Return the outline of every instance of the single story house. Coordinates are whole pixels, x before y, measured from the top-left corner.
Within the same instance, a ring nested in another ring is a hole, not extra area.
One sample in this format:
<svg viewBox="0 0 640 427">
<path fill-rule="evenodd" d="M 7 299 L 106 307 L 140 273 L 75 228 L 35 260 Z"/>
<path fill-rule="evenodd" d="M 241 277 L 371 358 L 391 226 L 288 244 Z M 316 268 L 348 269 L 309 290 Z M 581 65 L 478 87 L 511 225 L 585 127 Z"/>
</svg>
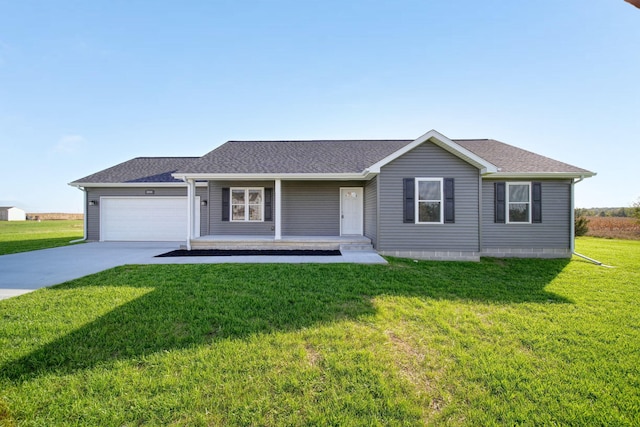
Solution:
<svg viewBox="0 0 640 427">
<path fill-rule="evenodd" d="M 10 206 L 8 207 L 0 207 L 0 221 L 26 221 L 26 215 L 25 211 L 19 208 Z"/>
<path fill-rule="evenodd" d="M 187 248 L 277 248 L 360 245 L 374 249 L 384 255 L 430 259 L 478 260 L 482 256 L 509 257 L 570 257 L 573 251 L 574 233 L 574 184 L 596 173 L 490 139 L 452 140 L 434 130 L 412 140 L 229 141 L 201 157 L 146 157 L 133 159 L 70 183 L 85 192 L 85 238 L 94 241 L 183 241 Z"/>
</svg>

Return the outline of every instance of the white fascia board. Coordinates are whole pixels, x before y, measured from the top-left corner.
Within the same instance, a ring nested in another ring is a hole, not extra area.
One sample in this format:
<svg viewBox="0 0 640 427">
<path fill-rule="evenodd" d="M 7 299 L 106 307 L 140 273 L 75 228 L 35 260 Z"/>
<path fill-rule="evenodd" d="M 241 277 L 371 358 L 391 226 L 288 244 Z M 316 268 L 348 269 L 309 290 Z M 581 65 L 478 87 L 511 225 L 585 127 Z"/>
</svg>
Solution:
<svg viewBox="0 0 640 427">
<path fill-rule="evenodd" d="M 528 173 L 496 172 L 498 173 L 488 173 L 483 175 L 483 179 L 567 179 L 588 178 L 597 175 L 597 173 L 589 172 L 580 173 L 572 172 L 550 172 Z"/>
<path fill-rule="evenodd" d="M 162 187 L 184 187 L 188 184 L 185 182 L 174 182 L 170 183 L 164 182 L 146 182 L 124 183 L 92 183 L 88 182 L 86 183 L 69 183 L 68 185 L 79 188 L 139 188 Z M 205 187 L 209 184 L 206 182 L 196 182 L 196 187 Z"/>
<path fill-rule="evenodd" d="M 366 180 L 372 178 L 367 171 L 359 173 L 286 173 L 282 174 L 272 173 L 230 173 L 226 174 L 222 173 L 215 174 L 205 173 L 179 174 L 173 174 L 172 176 L 177 179 L 215 180 L 220 181 L 243 180 L 273 180 L 277 179 L 284 180 Z"/>
<path fill-rule="evenodd" d="M 482 173 L 490 173 L 498 171 L 498 167 L 461 146 L 435 130 L 430 131 L 373 165 L 368 170 L 372 173 L 379 173 L 381 168 L 387 164 L 417 147 L 427 141 L 429 141 L 467 162 L 479 168 Z"/>
</svg>

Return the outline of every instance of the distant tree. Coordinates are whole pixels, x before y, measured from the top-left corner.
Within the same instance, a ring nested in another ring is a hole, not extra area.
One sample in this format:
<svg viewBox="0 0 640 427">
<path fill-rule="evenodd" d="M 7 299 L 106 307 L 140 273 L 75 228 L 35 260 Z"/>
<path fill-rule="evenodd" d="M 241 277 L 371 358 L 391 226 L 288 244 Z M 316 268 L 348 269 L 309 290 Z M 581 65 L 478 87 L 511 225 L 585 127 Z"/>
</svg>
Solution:
<svg viewBox="0 0 640 427">
<path fill-rule="evenodd" d="M 575 225 L 574 229 L 575 233 L 575 236 L 584 236 L 589 230 L 588 223 L 589 225 L 589 219 L 584 216 L 585 215 L 580 214 L 576 216 L 575 221 Z"/>
<path fill-rule="evenodd" d="M 638 200 L 632 204 L 632 214 L 640 223 L 640 198 L 638 198 Z"/>
</svg>

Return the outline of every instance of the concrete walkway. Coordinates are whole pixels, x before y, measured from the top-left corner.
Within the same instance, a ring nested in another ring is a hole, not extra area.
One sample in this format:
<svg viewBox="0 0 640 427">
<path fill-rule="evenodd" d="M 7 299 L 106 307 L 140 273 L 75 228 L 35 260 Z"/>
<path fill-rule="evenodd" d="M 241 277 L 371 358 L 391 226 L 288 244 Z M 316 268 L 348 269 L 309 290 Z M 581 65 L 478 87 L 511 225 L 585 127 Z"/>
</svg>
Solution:
<svg viewBox="0 0 640 427">
<path fill-rule="evenodd" d="M 19 295 L 41 288 L 61 283 L 125 264 L 160 264 L 243 263 L 344 263 L 385 264 L 385 260 L 375 252 L 365 251 L 346 251 L 340 256 L 242 256 L 220 257 L 177 257 L 153 258 L 157 255 L 180 248 L 178 243 L 152 242 L 95 242 L 62 247 L 0 256 L 0 300 Z"/>
</svg>

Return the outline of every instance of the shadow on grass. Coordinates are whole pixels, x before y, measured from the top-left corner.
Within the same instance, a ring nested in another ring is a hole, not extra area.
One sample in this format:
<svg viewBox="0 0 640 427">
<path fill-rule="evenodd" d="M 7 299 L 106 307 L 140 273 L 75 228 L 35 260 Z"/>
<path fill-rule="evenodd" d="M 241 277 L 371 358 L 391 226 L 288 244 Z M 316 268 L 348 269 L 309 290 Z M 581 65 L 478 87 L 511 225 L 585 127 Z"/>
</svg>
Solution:
<svg viewBox="0 0 640 427">
<path fill-rule="evenodd" d="M 83 235 L 71 235 L 71 236 L 51 238 L 47 238 L 24 240 L 15 240 L 8 242 L 0 242 L 0 255 L 5 255 L 31 251 L 65 246 L 69 245 L 71 240 L 81 239 Z"/>
<path fill-rule="evenodd" d="M 60 310 L 91 310 L 90 306 L 80 306 L 70 293 L 90 287 L 120 287 L 153 289 L 144 295 L 122 305 L 115 304 L 108 313 L 17 360 L 0 367 L 0 377 L 20 381 L 51 373 L 68 373 L 124 359 L 135 358 L 162 351 L 213 343 L 225 339 L 241 339 L 252 335 L 281 331 L 289 331 L 335 321 L 355 319 L 375 314 L 372 298 L 387 295 L 501 304 L 531 302 L 543 304 L 571 302 L 544 289 L 567 266 L 568 260 L 512 260 L 486 259 L 479 263 L 419 262 L 392 259 L 389 265 L 368 266 L 344 264 L 315 265 L 257 264 L 123 266 L 57 286 L 49 290 L 50 304 L 60 304 Z M 28 296 L 22 300 L 26 307 L 29 303 Z"/>
</svg>

